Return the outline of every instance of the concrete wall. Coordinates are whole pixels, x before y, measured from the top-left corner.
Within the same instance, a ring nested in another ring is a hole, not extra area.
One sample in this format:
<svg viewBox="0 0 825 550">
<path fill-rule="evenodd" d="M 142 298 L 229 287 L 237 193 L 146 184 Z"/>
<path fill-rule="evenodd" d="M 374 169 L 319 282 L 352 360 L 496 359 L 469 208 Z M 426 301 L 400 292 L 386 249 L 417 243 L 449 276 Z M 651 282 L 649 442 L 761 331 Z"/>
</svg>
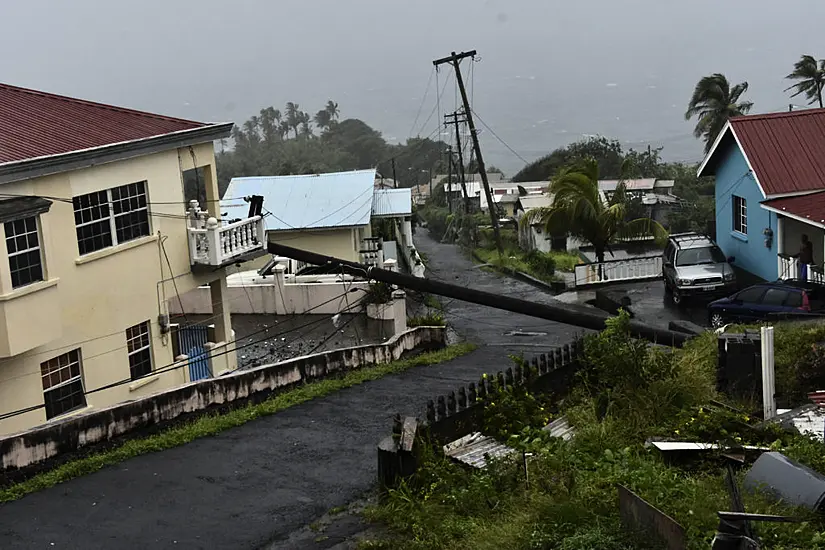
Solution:
<svg viewBox="0 0 825 550">
<path fill-rule="evenodd" d="M 369 283 L 365 281 L 296 284 L 282 283 L 282 278 L 271 276 L 266 279 L 267 283 L 257 282 L 243 286 L 235 286 L 230 282 L 228 292 L 230 310 L 232 314 L 274 314 L 279 315 L 311 313 L 333 315 L 347 309 L 347 298 L 352 305 L 363 297 L 369 287 Z M 169 307 L 172 314 L 178 314 L 185 312 L 191 314 L 213 314 L 212 301 L 209 287 L 200 287 L 182 295 L 183 312 L 177 299 L 170 301 Z M 342 294 L 351 290 L 356 290 L 347 294 L 345 298 Z"/>
<path fill-rule="evenodd" d="M 361 239 L 369 236 L 369 226 L 362 227 L 349 227 L 318 230 L 284 231 L 268 231 L 269 241 L 291 247 L 350 261 L 360 262 L 360 253 Z"/>
<path fill-rule="evenodd" d="M 45 265 L 46 282 L 12 290 L 7 260 L 0 272 L 0 303 L 11 312 L 4 320 L 5 333 L 23 341 L 55 328 L 38 314 L 46 306 L 37 299 L 50 293 L 48 304 L 59 327 L 53 337 L 24 353 L 0 360 L 0 414 L 44 403 L 40 363 L 77 348 L 81 350 L 83 381 L 87 391 L 130 378 L 125 329 L 145 321 L 151 322 L 153 367 L 163 367 L 173 362 L 171 342 L 166 335 L 160 335 L 157 319 L 164 309 L 165 298 L 175 295 L 170 274 L 174 274 L 177 287 L 182 293 L 222 276 L 222 270 L 198 277 L 191 275 L 186 222 L 163 215 L 184 216 L 185 210 L 181 171 L 192 167 L 192 158 L 188 149 L 174 150 L 26 181 L 4 184 L 3 193 L 67 198 L 66 202 L 54 200 L 49 212 L 40 216 L 42 253 Z M 79 255 L 71 197 L 145 180 L 151 212 L 150 236 L 83 256 Z M 124 385 L 87 395 L 89 408 L 97 408 L 186 382 L 181 370 L 162 374 L 136 385 Z M 46 421 L 45 411 L 41 408 L 0 421 L 0 434 L 21 430 Z M 206 143 L 193 148 L 199 166 L 207 166 L 206 175 L 216 194 L 213 145 Z M 0 258 L 7 255 L 5 239 L 0 237 Z M 163 247 L 171 265 L 167 265 L 158 235 L 163 235 Z"/>
<path fill-rule="evenodd" d="M 392 338 L 383 344 L 350 348 L 293 359 L 282 363 L 236 372 L 222 377 L 196 382 L 107 408 L 88 412 L 0 439 L 0 468 L 5 471 L 28 466 L 99 443 L 106 442 L 128 433 L 178 419 L 219 406 L 240 405 L 251 399 L 259 400 L 272 393 L 296 384 L 319 379 L 331 374 L 363 366 L 384 363 L 399 359 L 405 352 L 418 348 L 437 348 L 445 346 L 445 330 L 439 327 L 419 327 Z"/>
<path fill-rule="evenodd" d="M 777 261 L 776 256 L 777 252 L 775 238 L 770 248 L 765 246 L 763 230 L 770 227 L 776 234 L 776 215 L 761 208 L 760 202 L 765 199 L 747 165 L 745 158 L 736 144 L 729 146 L 721 159 L 716 175 L 715 193 L 716 215 L 716 234 L 717 243 L 727 256 L 735 256 L 734 266 L 742 269 L 765 280 L 771 281 L 778 279 Z M 733 196 L 743 197 L 747 202 L 747 236 L 733 230 Z"/>
</svg>

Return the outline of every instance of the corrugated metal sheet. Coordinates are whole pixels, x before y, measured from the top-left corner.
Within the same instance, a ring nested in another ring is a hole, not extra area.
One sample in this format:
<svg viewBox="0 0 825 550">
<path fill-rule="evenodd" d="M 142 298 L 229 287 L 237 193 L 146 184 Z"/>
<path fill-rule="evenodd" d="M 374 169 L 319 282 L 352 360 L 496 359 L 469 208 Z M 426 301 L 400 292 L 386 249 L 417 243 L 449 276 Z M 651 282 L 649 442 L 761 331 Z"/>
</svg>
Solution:
<svg viewBox="0 0 825 550">
<path fill-rule="evenodd" d="M 657 180 L 654 178 L 648 178 L 644 179 L 632 179 L 624 180 L 625 188 L 628 190 L 638 191 L 643 190 L 653 190 Z M 598 183 L 600 191 L 615 191 L 620 180 L 599 180 Z"/>
<path fill-rule="evenodd" d="M 549 436 L 561 438 L 566 441 L 571 439 L 574 435 L 574 428 L 569 423 L 566 416 L 562 416 L 549 424 L 542 430 L 549 432 Z"/>
<path fill-rule="evenodd" d="M 518 198 L 522 208 L 526 212 L 535 208 L 550 207 L 552 203 L 552 197 L 548 195 L 529 195 Z"/>
<path fill-rule="evenodd" d="M 59 154 L 135 140 L 206 126 L 206 124 L 102 104 L 21 88 L 0 83 L 0 164 Z"/>
<path fill-rule="evenodd" d="M 444 446 L 445 455 L 457 461 L 468 465 L 475 468 L 482 469 L 486 468 L 488 457 L 493 459 L 507 456 L 516 452 L 515 450 L 497 441 L 491 437 L 476 432 L 461 438 Z"/>
<path fill-rule="evenodd" d="M 782 212 L 786 212 L 809 220 L 820 225 L 825 224 L 825 192 L 818 192 L 805 195 L 780 198 L 764 201 L 761 204 Z"/>
<path fill-rule="evenodd" d="M 373 199 L 372 212 L 373 216 L 380 217 L 387 217 L 410 216 L 412 211 L 412 198 L 411 189 L 407 188 L 399 189 L 379 189 L 375 190 Z"/>
<path fill-rule="evenodd" d="M 779 194 L 825 189 L 825 109 L 812 109 L 803 111 L 737 117 L 730 120 L 731 126 L 743 149 L 766 195 Z"/>
<path fill-rule="evenodd" d="M 373 200 L 375 169 L 357 171 L 314 175 L 269 176 L 236 178 L 232 179 L 221 203 L 221 210 L 231 218 L 245 218 L 248 213 L 248 204 L 241 199 L 251 195 L 264 196 L 263 204 L 267 231 L 338 227 L 366 225 L 370 222 Z"/>
</svg>

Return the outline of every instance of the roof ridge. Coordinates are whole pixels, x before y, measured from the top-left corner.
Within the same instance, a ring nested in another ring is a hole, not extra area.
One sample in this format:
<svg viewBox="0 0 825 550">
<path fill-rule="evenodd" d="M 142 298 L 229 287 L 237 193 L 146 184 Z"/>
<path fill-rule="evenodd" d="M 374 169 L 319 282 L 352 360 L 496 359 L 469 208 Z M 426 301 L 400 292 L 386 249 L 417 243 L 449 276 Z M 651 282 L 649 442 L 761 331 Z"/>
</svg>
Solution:
<svg viewBox="0 0 825 550">
<path fill-rule="evenodd" d="M 176 122 L 206 126 L 207 123 L 186 119 L 164 115 L 97 102 L 39 90 L 17 86 L 0 82 L 0 89 L 5 89 L 13 92 L 43 97 L 75 104 L 87 106 L 141 116 L 154 119 L 172 122 Z"/>
<path fill-rule="evenodd" d="M 757 120 L 770 119 L 775 119 L 806 116 L 821 115 L 825 115 L 825 108 L 815 108 L 798 111 L 778 112 L 767 113 L 749 114 L 730 118 L 730 123 Z"/>
</svg>

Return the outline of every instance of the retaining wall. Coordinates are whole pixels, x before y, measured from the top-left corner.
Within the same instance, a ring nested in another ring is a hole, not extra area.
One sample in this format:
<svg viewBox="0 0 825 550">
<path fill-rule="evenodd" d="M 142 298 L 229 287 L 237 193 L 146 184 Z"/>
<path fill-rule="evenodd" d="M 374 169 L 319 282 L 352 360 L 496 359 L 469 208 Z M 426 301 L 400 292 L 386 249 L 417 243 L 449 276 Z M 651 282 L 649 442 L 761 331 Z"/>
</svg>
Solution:
<svg viewBox="0 0 825 550">
<path fill-rule="evenodd" d="M 240 406 L 251 400 L 260 401 L 273 393 L 303 382 L 308 382 L 364 366 L 390 362 L 398 359 L 406 352 L 416 349 L 432 349 L 445 347 L 445 330 L 441 327 L 417 327 L 392 338 L 383 344 L 349 348 L 292 359 L 284 362 L 232 373 L 225 376 L 191 383 L 135 400 L 56 421 L 0 439 L 0 472 L 8 475 L 9 471 L 28 467 L 96 445 L 104 444 L 118 437 L 229 406 Z"/>
</svg>

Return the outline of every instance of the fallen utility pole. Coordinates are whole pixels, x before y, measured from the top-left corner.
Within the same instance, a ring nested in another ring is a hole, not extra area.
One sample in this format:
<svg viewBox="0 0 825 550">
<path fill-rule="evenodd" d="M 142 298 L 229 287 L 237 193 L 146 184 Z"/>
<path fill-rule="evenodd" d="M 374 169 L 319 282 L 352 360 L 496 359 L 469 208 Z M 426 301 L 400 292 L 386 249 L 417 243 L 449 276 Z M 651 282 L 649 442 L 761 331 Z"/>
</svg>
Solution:
<svg viewBox="0 0 825 550">
<path fill-rule="evenodd" d="M 594 330 L 604 330 L 606 320 L 611 317 L 605 313 L 594 311 L 587 307 L 568 304 L 560 305 L 548 305 L 477 290 L 430 279 L 416 277 L 340 259 L 270 242 L 267 251 L 273 255 L 291 258 L 314 265 L 335 267 L 336 272 L 343 272 L 394 285 L 405 289 L 428 293 L 534 317 Z M 631 321 L 630 326 L 633 335 L 662 345 L 681 346 L 689 339 L 690 335 Z"/>
<path fill-rule="evenodd" d="M 453 120 L 444 125 L 453 123 L 456 134 L 456 142 L 458 158 L 460 182 L 463 194 L 464 204 L 464 209 L 465 213 L 469 213 L 469 203 L 467 190 L 464 164 L 459 123 L 465 121 L 458 121 L 459 113 L 457 112 L 445 116 L 445 120 L 451 118 Z"/>
<path fill-rule="evenodd" d="M 503 255 L 503 250 L 498 219 L 497 210 L 489 186 L 486 169 L 480 147 L 471 109 L 464 84 L 459 64 L 463 58 L 475 58 L 476 50 L 457 54 L 453 51 L 450 56 L 432 61 L 437 70 L 439 65 L 449 63 L 454 67 L 457 82 L 462 99 L 465 114 L 473 143 L 479 173 L 484 188 L 494 232 L 494 237 L 499 255 Z"/>
<path fill-rule="evenodd" d="M 448 191 L 445 195 L 448 208 L 451 215 L 452 213 L 452 203 L 451 199 L 452 185 L 453 184 L 452 177 L 453 159 L 452 150 L 452 146 L 448 144 L 448 187 L 447 185 Z M 432 197 L 432 191 L 431 194 Z"/>
</svg>

